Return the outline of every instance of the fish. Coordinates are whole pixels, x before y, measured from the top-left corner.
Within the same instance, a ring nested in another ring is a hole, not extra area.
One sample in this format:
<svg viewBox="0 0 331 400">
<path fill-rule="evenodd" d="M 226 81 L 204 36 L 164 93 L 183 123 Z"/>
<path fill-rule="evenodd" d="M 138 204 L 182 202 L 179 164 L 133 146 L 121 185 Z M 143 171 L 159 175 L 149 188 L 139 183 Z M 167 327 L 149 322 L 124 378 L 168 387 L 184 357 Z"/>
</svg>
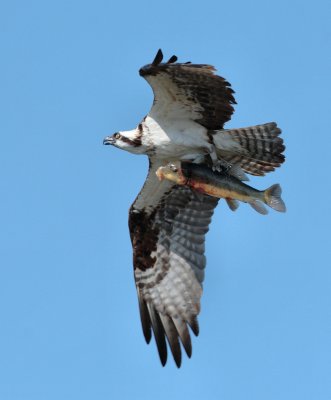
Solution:
<svg viewBox="0 0 331 400">
<path fill-rule="evenodd" d="M 225 199 L 230 209 L 235 212 L 239 205 L 238 201 L 247 203 L 254 209 L 261 214 L 266 215 L 268 211 L 264 204 L 279 212 L 286 212 L 286 205 L 281 197 L 282 191 L 280 184 L 275 184 L 265 190 L 260 191 L 244 183 L 227 171 L 216 171 L 204 164 L 198 164 L 190 162 L 174 162 L 158 168 L 156 174 L 159 180 L 165 179 L 174 182 L 175 184 L 182 185 L 192 188 L 195 192 L 200 193 L 207 194 L 214 197 Z"/>
</svg>

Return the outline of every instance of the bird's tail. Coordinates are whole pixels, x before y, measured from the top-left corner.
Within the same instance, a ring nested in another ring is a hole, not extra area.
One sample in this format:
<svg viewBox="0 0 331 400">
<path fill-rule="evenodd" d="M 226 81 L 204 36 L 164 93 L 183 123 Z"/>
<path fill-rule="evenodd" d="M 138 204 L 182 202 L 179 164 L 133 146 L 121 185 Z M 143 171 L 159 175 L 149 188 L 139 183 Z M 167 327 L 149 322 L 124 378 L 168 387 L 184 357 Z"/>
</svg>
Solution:
<svg viewBox="0 0 331 400">
<path fill-rule="evenodd" d="M 230 164 L 238 165 L 246 172 L 253 175 L 264 175 L 278 167 L 284 162 L 285 158 L 283 154 L 285 147 L 283 143 L 283 139 L 279 137 L 281 131 L 274 122 L 244 128 L 216 131 L 212 132 L 213 141 L 216 147 L 217 156 Z"/>
</svg>

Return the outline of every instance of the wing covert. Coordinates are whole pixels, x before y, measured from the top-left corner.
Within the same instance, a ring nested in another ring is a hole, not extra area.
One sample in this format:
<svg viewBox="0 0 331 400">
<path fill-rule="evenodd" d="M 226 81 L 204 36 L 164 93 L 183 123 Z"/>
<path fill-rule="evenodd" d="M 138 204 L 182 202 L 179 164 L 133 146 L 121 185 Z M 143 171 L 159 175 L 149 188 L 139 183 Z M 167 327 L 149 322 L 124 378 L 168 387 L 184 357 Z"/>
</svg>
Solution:
<svg viewBox="0 0 331 400">
<path fill-rule="evenodd" d="M 173 56 L 165 63 L 161 63 L 163 56 L 161 50 L 159 50 L 153 62 L 141 68 L 139 72 L 141 76 L 145 78 L 151 86 L 154 93 L 154 100 L 152 108 L 149 114 L 151 117 L 159 121 L 171 119 L 180 119 L 185 118 L 190 119 L 200 124 L 210 130 L 222 129 L 225 122 L 229 121 L 234 110 L 233 105 L 236 103 L 233 94 L 230 83 L 223 78 L 215 74 L 215 67 L 206 64 L 176 63 L 177 57 Z"/>
</svg>

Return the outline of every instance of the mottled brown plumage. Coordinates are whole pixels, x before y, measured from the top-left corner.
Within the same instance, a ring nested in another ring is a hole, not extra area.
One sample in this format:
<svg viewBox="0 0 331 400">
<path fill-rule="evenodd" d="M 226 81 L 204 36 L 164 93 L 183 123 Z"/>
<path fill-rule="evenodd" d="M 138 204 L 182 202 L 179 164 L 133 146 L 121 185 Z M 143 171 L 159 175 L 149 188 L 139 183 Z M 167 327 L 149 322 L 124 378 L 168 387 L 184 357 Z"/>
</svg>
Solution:
<svg viewBox="0 0 331 400">
<path fill-rule="evenodd" d="M 161 63 L 163 58 L 162 52 L 159 50 L 153 62 L 141 68 L 139 72 L 141 76 L 148 80 L 152 87 L 155 97 L 154 102 L 157 103 L 159 99 L 159 86 L 167 86 L 168 91 L 173 91 L 176 95 L 180 97 L 182 102 L 187 104 L 191 104 L 193 108 L 197 108 L 197 104 L 201 109 L 201 115 L 198 119 L 194 115 L 193 119 L 208 129 L 213 130 L 222 129 L 224 125 L 231 117 L 234 110 L 233 106 L 236 102 L 234 98 L 230 83 L 223 78 L 214 74 L 215 70 L 213 66 L 206 64 L 178 63 L 173 64 L 177 60 L 177 56 L 172 56 L 167 63 Z M 147 78 L 151 76 L 158 77 L 155 84 Z"/>
<path fill-rule="evenodd" d="M 167 348 L 165 340 L 167 339 L 177 367 L 181 365 L 181 342 L 188 356 L 192 355 L 192 348 L 188 325 L 196 336 L 199 332 L 197 318 L 200 308 L 200 300 L 206 260 L 204 254 L 204 241 L 214 209 L 219 200 L 206 195 L 198 199 L 192 190 L 185 187 L 172 185 L 163 189 L 155 174 L 156 168 L 152 163 L 146 183 L 150 192 L 157 192 L 161 187 L 160 199 L 151 212 L 143 210 L 139 211 L 136 207 L 139 196 L 130 209 L 129 220 L 130 233 L 133 249 L 134 270 L 137 289 L 142 326 L 146 342 L 149 343 L 153 331 L 162 365 L 166 364 L 167 356 Z"/>
</svg>

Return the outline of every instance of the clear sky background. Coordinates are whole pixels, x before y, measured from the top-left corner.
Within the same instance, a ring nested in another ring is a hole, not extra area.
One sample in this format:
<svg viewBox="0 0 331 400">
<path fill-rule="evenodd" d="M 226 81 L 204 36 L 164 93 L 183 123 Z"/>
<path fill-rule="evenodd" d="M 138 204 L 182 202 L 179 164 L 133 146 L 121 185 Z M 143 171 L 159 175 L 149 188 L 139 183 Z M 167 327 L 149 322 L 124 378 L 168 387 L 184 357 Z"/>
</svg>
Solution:
<svg viewBox="0 0 331 400">
<path fill-rule="evenodd" d="M 330 173 L 329 169 L 331 96 L 330 5 L 329 1 L 167 1 L 11 1 L 0 2 L 0 177 L 0 400 L 144 399 L 305 400 L 331 400 L 331 306 Z M 137 75 L 139 67 L 152 61 L 158 48 L 162 48 L 166 57 L 176 54 L 180 60 L 212 64 L 232 83 L 238 104 L 234 115 L 227 127 L 239 127 L 276 120 L 283 131 L 287 160 L 279 170 L 263 178 L 251 178 L 253 186 L 263 189 L 277 182 L 281 183 L 288 211 L 285 215 L 270 210 L 269 216 L 261 216 L 244 203 L 234 214 L 222 202 L 216 211 L 207 240 L 206 252 L 208 261 L 200 319 L 201 335 L 193 340 L 192 360 L 185 358 L 179 371 L 170 357 L 165 369 L 160 366 L 154 341 L 147 347 L 142 336 L 132 269 L 132 255 L 127 226 L 127 211 L 144 181 L 147 170 L 147 159 L 101 145 L 103 138 L 116 131 L 133 128 L 150 109 L 152 93 L 147 83 Z"/>
</svg>

